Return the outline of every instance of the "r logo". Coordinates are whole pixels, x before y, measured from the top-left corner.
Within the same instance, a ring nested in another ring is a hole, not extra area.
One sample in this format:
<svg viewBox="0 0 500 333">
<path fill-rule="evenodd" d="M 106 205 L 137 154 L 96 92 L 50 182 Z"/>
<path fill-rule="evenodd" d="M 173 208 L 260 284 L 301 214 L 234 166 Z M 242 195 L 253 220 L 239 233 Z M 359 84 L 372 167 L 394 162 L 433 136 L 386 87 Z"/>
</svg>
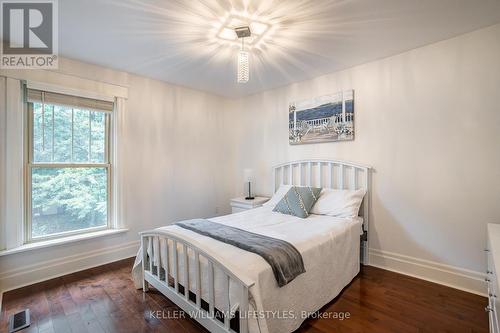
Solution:
<svg viewBox="0 0 500 333">
<path fill-rule="evenodd" d="M 23 54 L 53 54 L 53 49 L 54 39 L 53 8 L 54 4 L 50 1 L 44 2 L 27 2 L 4 1 L 2 4 L 2 27 L 3 47 L 2 51 L 3 55 L 12 54 L 18 55 Z"/>
</svg>

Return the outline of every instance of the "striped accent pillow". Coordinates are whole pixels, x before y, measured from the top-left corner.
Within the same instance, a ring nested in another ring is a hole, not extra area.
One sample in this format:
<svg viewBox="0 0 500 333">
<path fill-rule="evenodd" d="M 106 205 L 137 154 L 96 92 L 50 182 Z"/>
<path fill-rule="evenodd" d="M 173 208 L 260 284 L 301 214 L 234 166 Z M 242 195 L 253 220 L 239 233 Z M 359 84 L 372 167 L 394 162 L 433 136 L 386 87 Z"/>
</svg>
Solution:
<svg viewBox="0 0 500 333">
<path fill-rule="evenodd" d="M 284 214 L 296 216 L 302 218 L 308 217 L 309 213 L 320 195 L 322 188 L 302 187 L 292 186 L 282 199 L 278 202 L 273 211 L 278 212 Z"/>
</svg>

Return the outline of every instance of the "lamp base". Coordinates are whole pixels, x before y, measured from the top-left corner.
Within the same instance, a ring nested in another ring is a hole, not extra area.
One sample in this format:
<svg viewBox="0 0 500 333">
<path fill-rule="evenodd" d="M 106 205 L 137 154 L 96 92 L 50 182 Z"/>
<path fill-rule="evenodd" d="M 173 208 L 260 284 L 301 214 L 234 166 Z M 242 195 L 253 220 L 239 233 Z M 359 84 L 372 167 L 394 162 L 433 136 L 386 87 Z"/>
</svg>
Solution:
<svg viewBox="0 0 500 333">
<path fill-rule="evenodd" d="M 251 183 L 249 180 L 248 185 L 248 196 L 244 198 L 246 199 L 244 200 L 254 200 L 255 198 L 256 197 L 252 196 L 251 187 Z"/>
</svg>

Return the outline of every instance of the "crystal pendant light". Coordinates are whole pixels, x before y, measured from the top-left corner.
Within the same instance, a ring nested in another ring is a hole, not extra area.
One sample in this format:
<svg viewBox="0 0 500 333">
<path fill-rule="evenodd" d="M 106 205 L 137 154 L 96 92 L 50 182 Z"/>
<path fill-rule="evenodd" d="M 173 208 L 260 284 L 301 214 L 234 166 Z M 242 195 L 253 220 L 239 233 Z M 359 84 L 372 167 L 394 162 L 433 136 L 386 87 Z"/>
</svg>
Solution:
<svg viewBox="0 0 500 333">
<path fill-rule="evenodd" d="M 237 77 L 238 83 L 247 83 L 249 80 L 249 54 L 246 50 L 245 52 L 243 49 L 239 51 L 238 56 L 238 68 Z"/>
<path fill-rule="evenodd" d="M 238 54 L 237 75 L 237 83 L 247 83 L 249 80 L 249 53 L 244 50 L 244 38 L 250 36 L 251 34 L 249 27 L 240 27 L 235 29 L 237 36 L 241 39 L 242 43 L 241 49 Z"/>
</svg>

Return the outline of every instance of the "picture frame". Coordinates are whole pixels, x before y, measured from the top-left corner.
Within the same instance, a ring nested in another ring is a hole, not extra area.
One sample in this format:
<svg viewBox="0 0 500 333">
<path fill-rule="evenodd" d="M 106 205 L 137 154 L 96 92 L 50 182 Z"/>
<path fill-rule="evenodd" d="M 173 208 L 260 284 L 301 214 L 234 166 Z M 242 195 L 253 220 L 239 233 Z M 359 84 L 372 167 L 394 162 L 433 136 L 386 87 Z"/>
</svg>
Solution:
<svg viewBox="0 0 500 333">
<path fill-rule="evenodd" d="M 289 145 L 295 145 L 328 142 L 349 141 L 354 139 L 355 130 L 354 123 L 354 90 L 347 90 L 332 94 L 320 96 L 315 98 L 289 103 L 289 110 L 288 124 L 289 130 Z"/>
</svg>

